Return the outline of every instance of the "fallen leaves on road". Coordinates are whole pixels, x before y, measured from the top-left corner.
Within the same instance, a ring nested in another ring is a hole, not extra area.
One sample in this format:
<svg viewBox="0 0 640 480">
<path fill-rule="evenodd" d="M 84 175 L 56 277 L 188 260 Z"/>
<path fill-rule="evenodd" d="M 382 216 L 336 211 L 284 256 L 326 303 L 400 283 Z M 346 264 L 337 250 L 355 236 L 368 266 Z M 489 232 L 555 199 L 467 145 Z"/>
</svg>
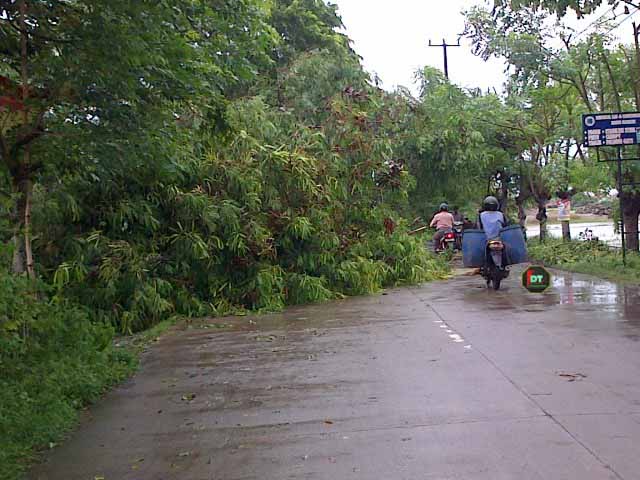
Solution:
<svg viewBox="0 0 640 480">
<path fill-rule="evenodd" d="M 223 323 L 218 323 L 208 324 L 204 323 L 194 328 L 205 329 L 222 329 L 231 328 L 232 326 L 231 324 Z"/>
<path fill-rule="evenodd" d="M 264 335 L 260 335 L 255 337 L 255 340 L 259 342 L 272 342 L 278 339 L 277 338 L 275 335 L 270 335 L 266 336 Z"/>
<path fill-rule="evenodd" d="M 557 372 L 557 375 L 561 377 L 566 378 L 568 382 L 574 382 L 582 379 L 587 378 L 587 375 L 580 373 L 569 373 Z"/>
<path fill-rule="evenodd" d="M 194 393 L 189 393 L 191 394 L 186 394 L 181 397 L 181 400 L 190 402 L 194 400 L 196 398 L 196 394 Z"/>
<path fill-rule="evenodd" d="M 328 425 L 333 425 L 334 423 L 333 421 L 329 420 L 325 420 L 324 423 Z"/>
</svg>

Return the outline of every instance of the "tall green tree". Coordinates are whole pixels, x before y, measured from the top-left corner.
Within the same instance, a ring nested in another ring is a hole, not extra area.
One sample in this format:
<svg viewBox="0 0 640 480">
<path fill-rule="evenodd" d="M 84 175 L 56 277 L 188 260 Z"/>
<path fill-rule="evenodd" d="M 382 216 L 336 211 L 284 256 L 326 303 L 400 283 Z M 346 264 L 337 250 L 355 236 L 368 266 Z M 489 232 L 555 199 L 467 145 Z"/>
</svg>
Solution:
<svg viewBox="0 0 640 480">
<path fill-rule="evenodd" d="M 573 40 L 572 31 L 558 24 L 553 25 L 545 21 L 552 3 L 557 6 L 559 2 L 498 2 L 492 11 L 480 7 L 468 11 L 467 33 L 474 43 L 476 52 L 485 58 L 494 55 L 505 58 L 513 69 L 511 84 L 517 93 L 531 98 L 548 89 L 568 88 L 566 98 L 574 97 L 579 101 L 564 101 L 559 104 L 565 112 L 561 115 L 563 127 L 547 138 L 545 148 L 554 151 L 554 143 L 565 143 L 565 158 L 569 156 L 569 146 L 583 162 L 588 155 L 582 144 L 581 132 L 576 127 L 576 118 L 581 113 L 603 111 L 624 111 L 640 109 L 640 91 L 636 80 L 640 65 L 640 50 L 636 42 L 635 49 L 619 45 L 610 36 L 606 26 L 599 26 L 584 39 Z M 623 215 L 629 248 L 636 251 L 639 247 L 638 230 L 638 215 L 640 211 L 640 195 L 637 189 L 624 188 L 620 194 L 623 201 Z M 629 163 L 624 166 L 623 174 L 625 183 L 634 182 L 640 172 L 635 164 Z M 563 1 L 556 13 L 564 14 L 567 6 L 576 5 Z M 556 38 L 556 46 L 550 46 L 550 38 Z M 612 171 L 612 186 L 617 173 Z M 614 153 L 604 152 L 605 157 Z M 565 125 L 573 125 L 568 130 Z"/>
<path fill-rule="evenodd" d="M 34 245 L 40 273 L 54 284 L 58 295 L 91 308 L 97 318 L 108 319 L 125 332 L 142 329 L 171 314 L 200 315 L 220 314 L 240 308 L 277 309 L 286 304 L 330 298 L 346 293 L 371 292 L 384 285 L 427 278 L 438 269 L 422 256 L 420 243 L 395 230 L 414 182 L 395 146 L 409 110 L 405 101 L 374 88 L 342 35 L 333 31 L 339 22 L 334 9 L 321 2 L 246 2 L 254 8 L 212 12 L 207 9 L 183 11 L 184 27 L 157 38 L 151 25 L 148 30 L 149 40 L 160 43 L 144 49 L 145 56 L 157 48 L 159 61 L 169 55 L 168 65 L 155 65 L 156 57 L 141 56 L 140 67 L 158 75 L 118 72 L 111 78 L 95 76 L 103 85 L 97 92 L 89 82 L 76 101 L 58 106 L 61 115 L 48 119 L 48 132 L 32 144 L 32 155 L 43 163 L 34 176 Z M 208 32 L 236 31 L 234 25 L 242 26 L 224 49 L 223 38 L 213 37 L 208 45 Z M 296 15 L 277 13 L 294 7 L 315 21 L 300 24 Z M 119 91 L 120 82 L 131 81 L 135 89 Z M 166 12 L 160 9 L 153 22 L 163 23 Z M 186 2 L 184 8 L 211 4 Z M 122 34 L 128 23 L 113 26 Z"/>
<path fill-rule="evenodd" d="M 501 10 L 514 10 L 526 8 L 541 9 L 545 9 L 556 14 L 560 17 L 564 16 L 570 10 L 574 11 L 579 18 L 592 13 L 599 7 L 604 4 L 615 6 L 624 5 L 638 8 L 637 2 L 630 0 L 494 0 L 495 8 Z"/>
<path fill-rule="evenodd" d="M 280 66 L 289 63 L 298 53 L 316 50 L 327 50 L 335 53 L 350 50 L 348 37 L 337 30 L 343 27 L 343 23 L 337 12 L 337 5 L 327 3 L 323 0 L 276 0 L 272 2 L 269 22 L 278 33 L 281 40 L 274 52 L 275 59 Z"/>
<path fill-rule="evenodd" d="M 484 148 L 485 140 L 479 128 L 480 120 L 477 114 L 482 105 L 483 99 L 468 93 L 447 81 L 438 70 L 427 67 L 417 74 L 421 87 L 421 93 L 418 99 L 405 96 L 404 102 L 407 110 L 404 120 L 403 133 L 400 137 L 399 152 L 417 181 L 417 187 L 412 195 L 411 202 L 418 212 L 428 216 L 439 203 L 446 200 L 452 203 L 465 203 L 472 198 L 479 199 L 485 192 L 484 182 L 477 179 L 490 169 L 491 157 Z"/>
<path fill-rule="evenodd" d="M 78 134 L 80 130 L 95 132 L 131 127 L 137 115 L 149 108 L 158 112 L 158 105 L 202 99 L 208 110 L 221 110 L 226 89 L 239 81 L 254 77 L 257 64 L 268 62 L 267 54 L 274 40 L 273 31 L 263 22 L 266 15 L 261 2 L 251 0 L 215 2 L 181 1 L 167 5 L 163 2 L 145 1 L 68 0 L 64 1 L 30 0 L 3 0 L 0 4 L 0 30 L 2 37 L 0 76 L 2 127 L 0 131 L 0 164 L 7 179 L 4 192 L 14 195 L 17 207 L 13 213 L 14 241 L 14 270 L 35 276 L 31 237 L 31 222 L 33 187 L 40 172 L 50 164 L 61 163 L 60 159 L 47 154 L 47 144 L 52 138 Z M 176 113 L 167 108 L 165 114 L 168 119 Z"/>
</svg>

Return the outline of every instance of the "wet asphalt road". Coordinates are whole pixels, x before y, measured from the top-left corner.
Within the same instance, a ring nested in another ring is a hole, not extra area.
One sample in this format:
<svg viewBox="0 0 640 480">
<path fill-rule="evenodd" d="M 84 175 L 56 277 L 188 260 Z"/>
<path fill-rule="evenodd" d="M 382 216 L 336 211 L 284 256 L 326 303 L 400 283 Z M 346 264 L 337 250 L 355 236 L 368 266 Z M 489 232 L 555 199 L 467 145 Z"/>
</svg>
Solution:
<svg viewBox="0 0 640 480">
<path fill-rule="evenodd" d="M 207 328 L 180 329 L 162 339 L 145 355 L 140 373 L 94 408 L 71 439 L 51 453 L 29 478 L 43 480 L 142 480 L 427 479 L 431 480 L 640 479 L 640 291 L 583 276 L 557 273 L 553 288 L 543 295 L 528 294 L 519 286 L 518 275 L 511 275 L 500 292 L 487 291 L 480 277 L 458 277 L 449 281 L 390 291 L 384 295 L 292 309 L 281 315 L 211 320 Z"/>
</svg>

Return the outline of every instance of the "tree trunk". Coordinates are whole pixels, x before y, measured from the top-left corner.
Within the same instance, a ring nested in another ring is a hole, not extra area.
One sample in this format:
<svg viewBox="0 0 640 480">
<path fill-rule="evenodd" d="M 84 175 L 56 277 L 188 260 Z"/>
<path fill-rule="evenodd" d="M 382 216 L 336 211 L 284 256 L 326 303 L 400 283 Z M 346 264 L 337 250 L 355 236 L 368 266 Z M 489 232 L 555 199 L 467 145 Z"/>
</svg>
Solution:
<svg viewBox="0 0 640 480">
<path fill-rule="evenodd" d="M 25 269 L 25 265 L 24 244 L 21 233 L 17 233 L 13 236 L 12 240 L 14 251 L 13 249 L 12 266 L 12 272 L 15 274 L 24 274 L 26 270 Z"/>
<path fill-rule="evenodd" d="M 13 266 L 15 273 L 22 273 L 26 272 L 29 278 L 35 278 L 35 272 L 31 238 L 31 210 L 33 186 L 30 171 L 30 149 L 28 145 L 24 147 L 22 162 L 18 170 L 19 174 L 14 179 L 14 189 L 18 195 L 17 206 L 17 221 L 14 236 L 14 243 L 15 247 Z M 28 102 L 29 98 L 28 69 L 28 38 L 26 17 L 27 13 L 27 0 L 19 0 L 20 17 L 19 22 L 20 28 L 21 62 L 22 100 L 24 106 L 23 115 L 24 127 L 28 126 Z"/>
<path fill-rule="evenodd" d="M 539 228 L 539 237 L 541 242 L 545 241 L 547 237 L 547 231 L 546 224 L 547 226 L 547 221 L 546 219 L 542 221 L 540 221 Z"/>
<path fill-rule="evenodd" d="M 623 210 L 622 215 L 624 223 L 626 247 L 627 246 L 628 251 L 639 252 L 638 216 L 640 215 L 640 194 L 636 193 L 629 193 L 627 194 L 623 194 Z"/>
<path fill-rule="evenodd" d="M 639 248 L 638 223 L 638 211 L 632 214 L 626 212 L 629 211 L 625 208 L 624 222 L 625 226 L 626 242 L 626 246 L 629 251 L 638 252 Z"/>
<path fill-rule="evenodd" d="M 23 183 L 22 194 L 24 197 L 24 210 L 22 213 L 24 220 L 24 241 L 25 247 L 26 269 L 28 277 L 32 279 L 36 279 L 32 244 L 31 226 L 32 224 L 31 219 L 33 188 L 33 184 L 31 180 L 25 180 Z M 27 154 L 28 150 L 24 153 Z"/>
<path fill-rule="evenodd" d="M 562 227 L 562 231 L 563 241 L 568 242 L 572 241 L 571 240 L 570 226 L 570 222 L 568 221 L 562 221 L 561 223 Z"/>
<path fill-rule="evenodd" d="M 525 227 L 526 223 L 526 217 L 527 219 L 526 211 L 524 207 L 524 202 L 518 201 L 518 199 L 516 199 L 516 203 L 518 208 L 518 220 L 521 227 Z"/>
<path fill-rule="evenodd" d="M 501 194 L 500 205 L 500 209 L 506 217 L 508 214 L 508 191 L 509 193 L 508 176 L 504 173 L 501 181 L 500 196 Z"/>
<path fill-rule="evenodd" d="M 601 57 L 605 65 L 610 81 L 614 96 L 615 103 L 617 108 L 619 112 L 623 112 L 620 95 L 620 90 L 617 83 L 615 76 L 613 72 L 609 61 L 607 55 L 602 54 Z"/>
<path fill-rule="evenodd" d="M 578 74 L 578 80 L 574 79 L 571 80 L 574 85 L 578 91 L 588 111 L 593 111 L 592 105 L 590 100 L 588 91 L 585 85 L 585 80 L 579 72 Z"/>
<path fill-rule="evenodd" d="M 33 183 L 29 177 L 17 180 L 14 190 L 18 196 L 16 207 L 13 241 L 14 247 L 12 267 L 13 272 L 17 274 L 22 274 L 27 273 L 29 278 L 35 278 L 35 271 L 31 235 L 31 216 L 33 189 Z M 28 156 L 28 151 L 25 151 L 25 156 Z"/>
<path fill-rule="evenodd" d="M 539 221 L 540 231 L 540 236 L 539 234 L 540 241 L 546 240 L 547 236 L 547 219 L 548 219 L 546 211 L 546 201 L 538 201 L 538 212 L 535 218 Z"/>
<path fill-rule="evenodd" d="M 604 88 L 604 81 L 603 79 L 601 66 L 599 63 L 597 68 L 598 88 L 598 99 L 600 111 L 606 111 L 605 97 Z"/>
</svg>

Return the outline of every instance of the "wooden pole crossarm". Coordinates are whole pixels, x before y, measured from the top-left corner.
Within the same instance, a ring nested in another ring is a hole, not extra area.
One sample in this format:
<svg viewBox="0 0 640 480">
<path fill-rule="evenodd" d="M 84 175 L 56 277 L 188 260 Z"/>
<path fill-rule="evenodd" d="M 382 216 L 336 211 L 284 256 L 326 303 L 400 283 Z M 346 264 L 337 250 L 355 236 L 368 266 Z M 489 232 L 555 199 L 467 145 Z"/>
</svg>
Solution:
<svg viewBox="0 0 640 480">
<path fill-rule="evenodd" d="M 441 44 L 433 44 L 431 40 L 429 40 L 429 47 L 443 48 L 444 64 L 444 68 L 445 78 L 449 79 L 448 56 L 448 47 L 461 47 L 460 40 L 459 38 L 456 44 L 448 44 L 444 38 Z"/>
</svg>

